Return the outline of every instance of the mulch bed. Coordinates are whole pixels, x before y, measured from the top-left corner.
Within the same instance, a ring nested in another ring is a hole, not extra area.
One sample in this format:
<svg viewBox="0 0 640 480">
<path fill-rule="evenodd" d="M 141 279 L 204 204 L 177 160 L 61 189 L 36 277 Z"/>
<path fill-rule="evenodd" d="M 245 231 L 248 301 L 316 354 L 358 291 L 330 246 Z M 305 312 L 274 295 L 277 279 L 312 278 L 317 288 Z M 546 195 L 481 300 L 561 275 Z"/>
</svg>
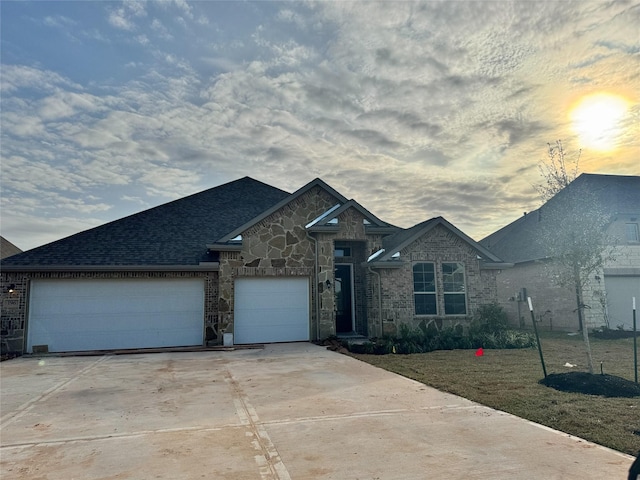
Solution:
<svg viewBox="0 0 640 480">
<path fill-rule="evenodd" d="M 568 372 L 570 373 L 553 374 L 549 374 L 546 379 L 539 380 L 539 383 L 556 389 L 561 391 L 594 395 L 599 395 L 607 397 L 624 397 L 628 398 L 640 396 L 640 385 L 632 381 L 617 376 L 604 374 L 591 374 L 584 372 Z"/>
<path fill-rule="evenodd" d="M 636 335 L 640 340 L 640 334 L 633 331 L 627 330 L 614 330 L 610 329 L 608 330 L 598 330 L 591 333 L 593 337 L 601 339 L 610 339 L 608 340 L 627 338 L 632 338 Z"/>
</svg>

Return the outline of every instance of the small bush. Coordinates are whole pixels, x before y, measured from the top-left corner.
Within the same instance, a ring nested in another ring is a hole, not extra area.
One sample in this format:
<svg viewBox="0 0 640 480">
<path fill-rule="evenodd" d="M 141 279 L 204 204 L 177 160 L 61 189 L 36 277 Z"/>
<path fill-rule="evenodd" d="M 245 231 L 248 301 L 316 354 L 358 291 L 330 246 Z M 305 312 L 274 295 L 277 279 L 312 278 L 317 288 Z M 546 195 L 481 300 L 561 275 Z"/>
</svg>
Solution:
<svg viewBox="0 0 640 480">
<path fill-rule="evenodd" d="M 481 305 L 478 309 L 471 328 L 484 332 L 489 332 L 496 333 L 508 329 L 508 316 L 502 307 L 496 303 Z"/>
<path fill-rule="evenodd" d="M 424 353 L 436 350 L 475 349 L 482 347 L 489 349 L 502 349 L 529 348 L 537 346 L 534 334 L 527 332 L 512 330 L 487 331 L 481 328 L 470 328 L 466 334 L 462 328 L 448 328 L 437 331 L 428 328 L 422 324 L 415 330 L 404 324 L 399 327 L 399 337 L 386 336 L 371 342 L 366 342 L 362 344 L 349 344 L 347 348 L 353 353 L 360 353 L 382 355 L 391 353 L 402 354 Z"/>
</svg>

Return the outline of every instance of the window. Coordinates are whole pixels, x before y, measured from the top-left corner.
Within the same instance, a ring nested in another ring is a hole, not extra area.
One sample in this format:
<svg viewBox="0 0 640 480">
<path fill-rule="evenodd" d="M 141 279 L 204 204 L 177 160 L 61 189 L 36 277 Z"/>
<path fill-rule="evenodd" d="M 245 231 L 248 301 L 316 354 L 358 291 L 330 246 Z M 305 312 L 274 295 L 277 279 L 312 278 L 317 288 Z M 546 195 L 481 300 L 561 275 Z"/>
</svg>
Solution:
<svg viewBox="0 0 640 480">
<path fill-rule="evenodd" d="M 639 228 L 638 223 L 627 223 L 626 226 L 626 238 L 628 242 L 639 242 L 640 240 Z"/>
<path fill-rule="evenodd" d="M 413 267 L 414 299 L 415 315 L 436 315 L 437 311 L 435 277 L 435 269 L 433 263 L 416 263 Z"/>
<path fill-rule="evenodd" d="M 443 281 L 443 289 L 444 297 L 445 315 L 466 315 L 466 310 L 465 277 L 464 270 L 464 265 L 461 263 L 442 263 Z"/>
<path fill-rule="evenodd" d="M 337 257 L 350 257 L 351 255 L 351 247 L 341 246 L 336 245 L 334 249 L 334 256 Z"/>
</svg>

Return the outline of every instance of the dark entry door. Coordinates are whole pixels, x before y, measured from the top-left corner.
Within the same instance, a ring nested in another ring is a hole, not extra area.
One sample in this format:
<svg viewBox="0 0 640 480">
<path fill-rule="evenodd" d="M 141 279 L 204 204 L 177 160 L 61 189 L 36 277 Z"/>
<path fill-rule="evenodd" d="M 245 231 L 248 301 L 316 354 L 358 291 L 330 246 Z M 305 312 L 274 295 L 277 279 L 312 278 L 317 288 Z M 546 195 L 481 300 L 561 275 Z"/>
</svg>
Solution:
<svg viewBox="0 0 640 480">
<path fill-rule="evenodd" d="M 336 329 L 337 333 L 345 333 L 353 331 L 352 291 L 352 284 L 351 265 L 337 264 L 335 270 L 335 287 L 336 309 Z"/>
</svg>

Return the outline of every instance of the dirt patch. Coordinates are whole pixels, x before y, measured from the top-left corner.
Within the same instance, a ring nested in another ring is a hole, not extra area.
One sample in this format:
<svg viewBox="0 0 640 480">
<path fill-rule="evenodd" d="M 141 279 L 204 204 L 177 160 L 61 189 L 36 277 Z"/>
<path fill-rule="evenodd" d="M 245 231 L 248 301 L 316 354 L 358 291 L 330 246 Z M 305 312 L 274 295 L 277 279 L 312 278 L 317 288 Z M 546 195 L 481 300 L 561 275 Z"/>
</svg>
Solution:
<svg viewBox="0 0 640 480">
<path fill-rule="evenodd" d="M 618 376 L 610 375 L 591 374 L 584 372 L 568 372 L 570 373 L 553 374 L 549 374 L 546 379 L 542 379 L 539 383 L 561 391 L 594 395 L 599 395 L 607 397 L 624 397 L 628 398 L 640 396 L 640 384 L 631 381 Z"/>
</svg>

